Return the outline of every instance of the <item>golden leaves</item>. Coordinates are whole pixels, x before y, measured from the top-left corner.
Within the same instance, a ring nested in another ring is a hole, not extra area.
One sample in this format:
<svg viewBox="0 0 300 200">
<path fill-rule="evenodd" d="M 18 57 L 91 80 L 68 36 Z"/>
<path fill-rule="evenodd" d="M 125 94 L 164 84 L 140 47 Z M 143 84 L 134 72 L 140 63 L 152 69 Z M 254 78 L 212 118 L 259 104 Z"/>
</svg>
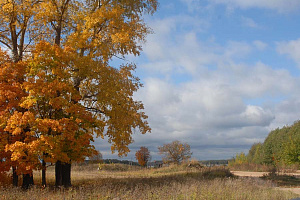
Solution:
<svg viewBox="0 0 300 200">
<path fill-rule="evenodd" d="M 141 110 L 144 104 L 133 100 L 133 95 L 141 85 L 138 78 L 133 75 L 135 64 L 127 64 L 117 67 L 109 66 L 110 61 L 117 55 L 124 56 L 128 54 L 139 55 L 141 48 L 139 43 L 143 41 L 150 30 L 143 21 L 142 16 L 144 12 L 152 12 L 156 10 L 157 0 L 131 0 L 91 1 L 87 3 L 81 1 L 57 0 L 49 1 L 25 0 L 21 2 L 0 0 L 0 20 L 2 33 L 0 37 L 7 47 L 12 49 L 13 60 L 6 54 L 0 50 L 0 152 L 6 152 L 8 157 L 22 170 L 29 171 L 40 166 L 39 157 L 51 162 L 59 161 L 66 162 L 73 160 L 81 160 L 90 155 L 95 151 L 91 143 L 94 135 L 102 137 L 107 136 L 112 144 L 112 151 L 118 151 L 121 156 L 129 152 L 128 145 L 133 142 L 132 135 L 134 129 L 138 128 L 141 133 L 149 132 L 150 128 L 146 120 L 147 116 Z M 26 48 L 29 52 L 23 55 Z"/>
</svg>

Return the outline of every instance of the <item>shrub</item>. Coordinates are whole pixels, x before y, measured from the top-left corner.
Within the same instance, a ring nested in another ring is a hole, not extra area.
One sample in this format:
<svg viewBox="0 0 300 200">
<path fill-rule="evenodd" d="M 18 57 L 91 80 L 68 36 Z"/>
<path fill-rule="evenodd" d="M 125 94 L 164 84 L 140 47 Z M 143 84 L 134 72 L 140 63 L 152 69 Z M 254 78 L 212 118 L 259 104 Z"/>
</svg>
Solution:
<svg viewBox="0 0 300 200">
<path fill-rule="evenodd" d="M 0 186 L 6 186 L 11 184 L 11 182 L 12 178 L 11 177 L 8 173 L 4 172 L 0 172 Z"/>
<path fill-rule="evenodd" d="M 203 177 L 207 179 L 224 178 L 233 178 L 235 177 L 234 174 L 232 174 L 228 168 L 220 167 L 215 167 L 211 168 L 206 168 L 202 175 Z"/>
<path fill-rule="evenodd" d="M 116 163 L 111 163 L 113 164 L 99 164 L 99 168 L 98 168 L 99 170 L 110 171 L 125 171 L 136 170 L 141 169 L 141 168 L 137 166 L 133 166 L 129 165 Z"/>
</svg>

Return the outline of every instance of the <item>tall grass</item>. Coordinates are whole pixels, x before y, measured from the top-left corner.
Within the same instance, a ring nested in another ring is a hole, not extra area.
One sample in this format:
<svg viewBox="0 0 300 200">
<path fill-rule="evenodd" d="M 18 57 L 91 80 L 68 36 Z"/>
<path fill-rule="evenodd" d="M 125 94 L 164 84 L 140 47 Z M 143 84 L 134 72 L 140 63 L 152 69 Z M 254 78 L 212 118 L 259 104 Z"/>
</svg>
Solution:
<svg viewBox="0 0 300 200">
<path fill-rule="evenodd" d="M 278 200 L 295 198 L 297 196 L 290 192 L 275 190 L 270 182 L 259 179 L 240 178 L 236 178 L 225 168 L 210 168 L 199 170 L 187 170 L 180 166 L 174 166 L 158 169 L 146 169 L 130 171 L 98 171 L 93 166 L 87 170 L 79 169 L 81 170 L 72 169 L 72 176 L 73 186 L 69 189 L 57 189 L 51 186 L 44 189 L 38 186 L 36 186 L 27 191 L 16 188 L 8 187 L 4 187 L 0 188 L 0 199 L 45 199 L 49 200 L 54 199 L 110 199 L 118 200 L 129 199 L 160 199 L 164 200 L 171 199 L 178 199 L 182 200 L 189 199 L 227 199 L 255 199 L 278 199 Z M 48 170 L 48 179 L 54 179 L 54 173 Z M 36 179 L 36 183 L 40 182 Z"/>
<path fill-rule="evenodd" d="M 299 165 L 297 164 L 290 165 L 278 164 L 277 166 L 264 164 L 246 163 L 233 163 L 229 162 L 229 167 L 231 170 L 240 171 L 246 171 L 265 172 L 269 172 L 275 169 L 276 169 L 276 171 L 284 173 L 291 173 L 295 172 L 299 169 Z"/>
</svg>

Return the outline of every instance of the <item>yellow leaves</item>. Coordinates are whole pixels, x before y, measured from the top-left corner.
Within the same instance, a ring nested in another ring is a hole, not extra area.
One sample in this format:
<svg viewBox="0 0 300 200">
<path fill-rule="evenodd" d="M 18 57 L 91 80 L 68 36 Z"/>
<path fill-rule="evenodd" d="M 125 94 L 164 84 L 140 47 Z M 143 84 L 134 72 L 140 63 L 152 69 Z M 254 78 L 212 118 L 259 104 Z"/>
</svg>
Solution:
<svg viewBox="0 0 300 200">
<path fill-rule="evenodd" d="M 60 109 L 66 106 L 67 106 L 68 103 L 67 100 L 62 97 L 56 97 L 52 99 L 50 99 L 49 104 L 50 105 L 51 105 L 53 109 Z"/>
<path fill-rule="evenodd" d="M 3 30 L 9 30 L 9 25 L 16 25 L 17 31 L 24 30 L 26 38 L 25 43 L 29 41 L 36 45 L 32 47 L 33 51 L 23 56 L 26 62 L 12 63 L 8 55 L 0 51 L 0 133 L 5 131 L 13 137 L 7 147 L 15 162 L 24 170 L 30 170 L 39 165 L 38 157 L 43 157 L 44 153 L 48 155 L 46 159 L 52 162 L 59 160 L 67 162 L 71 159 L 80 160 L 92 153 L 94 148 L 91 144 L 94 134 L 103 138 L 107 135 L 112 145 L 112 151 L 119 151 L 119 155 L 123 155 L 129 152 L 128 145 L 134 141 L 131 136 L 134 128 L 139 128 L 142 134 L 150 131 L 145 114 L 139 110 L 144 108 L 141 102 L 135 102 L 132 97 L 134 92 L 141 86 L 138 79 L 133 74 L 135 66 L 131 64 L 118 67 L 113 67 L 108 65 L 114 55 L 139 54 L 140 48 L 139 44 L 150 31 L 141 18 L 144 11 L 151 12 L 156 10 L 157 1 L 153 0 L 91 1 L 88 6 L 84 1 L 73 1 L 59 0 L 47 1 L 25 0 L 20 3 L 16 1 L 9 1 L 0 0 L 0 23 L 3 23 Z M 60 46 L 51 44 L 56 39 L 52 36 L 57 36 L 61 37 Z M 11 37 L 8 31 L 3 34 L 9 38 Z M 21 31 L 16 41 L 20 41 L 21 35 Z M 13 11 L 15 15 L 6 15 L 6 14 Z M 30 22 L 25 23 L 27 18 Z M 20 20 L 16 21 L 15 16 Z"/>
<path fill-rule="evenodd" d="M 2 6 L 2 10 L 7 13 L 10 13 L 14 11 L 14 7 L 12 3 L 6 3 L 6 4 Z"/>
<path fill-rule="evenodd" d="M 18 164 L 18 172 L 21 173 L 25 173 L 29 171 L 31 171 L 37 167 L 36 163 L 39 162 L 38 159 L 36 152 L 30 147 L 32 145 L 23 142 L 17 141 L 14 144 L 6 145 L 6 150 L 7 152 L 11 152 L 11 161 L 17 162 Z"/>
<path fill-rule="evenodd" d="M 24 129 L 29 129 L 26 127 L 31 127 L 31 124 L 34 123 L 35 119 L 33 113 L 29 112 L 22 113 L 16 111 L 10 118 L 7 123 L 6 127 L 3 131 L 7 131 L 13 134 L 14 135 L 18 135 L 27 131 Z"/>
<path fill-rule="evenodd" d="M 12 63 L 12 62 L 7 56 L 4 52 L 0 52 L 1 59 L 0 60 L 0 111 L 8 111 L 14 107 L 16 107 L 23 96 L 24 97 L 26 94 L 22 88 L 22 80 L 23 82 L 26 67 L 26 63 L 24 62 L 17 63 Z"/>
<path fill-rule="evenodd" d="M 20 127 L 16 127 L 12 132 L 12 135 L 18 135 L 22 133 L 22 129 Z M 8 130 L 7 128 L 6 130 Z"/>
<path fill-rule="evenodd" d="M 130 39 L 129 33 L 117 33 L 111 36 L 112 38 L 113 43 L 127 43 Z"/>
<path fill-rule="evenodd" d="M 53 134 L 54 131 L 54 134 L 61 131 L 62 129 L 62 128 L 57 120 L 53 119 L 36 119 L 36 120 L 38 131 L 42 133 L 43 134 L 47 134 L 49 131 L 50 128 L 52 132 L 53 131 L 51 134 Z"/>
<path fill-rule="evenodd" d="M 12 161 L 15 161 L 20 160 L 24 157 L 26 157 L 26 155 L 24 151 L 25 148 L 26 150 L 26 144 L 22 142 L 18 141 L 15 142 L 15 143 L 11 145 L 7 145 L 6 147 L 6 151 L 9 151 L 14 152 L 11 157 Z"/>
<path fill-rule="evenodd" d="M 30 97 L 28 97 L 23 99 L 25 100 L 19 105 L 22 107 L 27 109 L 32 107 L 37 103 L 37 99 Z"/>
</svg>

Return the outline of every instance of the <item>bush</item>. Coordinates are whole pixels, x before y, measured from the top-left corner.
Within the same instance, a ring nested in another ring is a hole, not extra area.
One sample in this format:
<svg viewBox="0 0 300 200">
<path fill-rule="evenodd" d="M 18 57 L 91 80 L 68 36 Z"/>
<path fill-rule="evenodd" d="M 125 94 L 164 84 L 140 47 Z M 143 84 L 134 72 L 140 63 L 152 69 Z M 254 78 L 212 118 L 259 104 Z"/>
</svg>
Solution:
<svg viewBox="0 0 300 200">
<path fill-rule="evenodd" d="M 6 186 L 11 184 L 11 182 L 12 178 L 11 177 L 8 173 L 4 172 L 0 172 L 0 186 Z"/>
<path fill-rule="evenodd" d="M 273 165 L 259 164 L 250 163 L 234 164 L 231 163 L 230 162 L 229 167 L 231 170 L 240 171 L 248 171 L 265 172 L 269 171 L 274 167 Z"/>
<path fill-rule="evenodd" d="M 99 164 L 99 168 L 98 168 L 99 170 L 110 171 L 124 171 L 137 170 L 142 168 L 138 166 L 133 166 L 129 165 L 116 163 L 111 163 L 113 164 Z"/>
<path fill-rule="evenodd" d="M 224 178 L 234 178 L 235 176 L 236 175 L 232 174 L 228 168 L 220 167 L 215 167 L 211 168 L 206 168 L 202 175 L 203 177 L 207 179 Z"/>
</svg>

